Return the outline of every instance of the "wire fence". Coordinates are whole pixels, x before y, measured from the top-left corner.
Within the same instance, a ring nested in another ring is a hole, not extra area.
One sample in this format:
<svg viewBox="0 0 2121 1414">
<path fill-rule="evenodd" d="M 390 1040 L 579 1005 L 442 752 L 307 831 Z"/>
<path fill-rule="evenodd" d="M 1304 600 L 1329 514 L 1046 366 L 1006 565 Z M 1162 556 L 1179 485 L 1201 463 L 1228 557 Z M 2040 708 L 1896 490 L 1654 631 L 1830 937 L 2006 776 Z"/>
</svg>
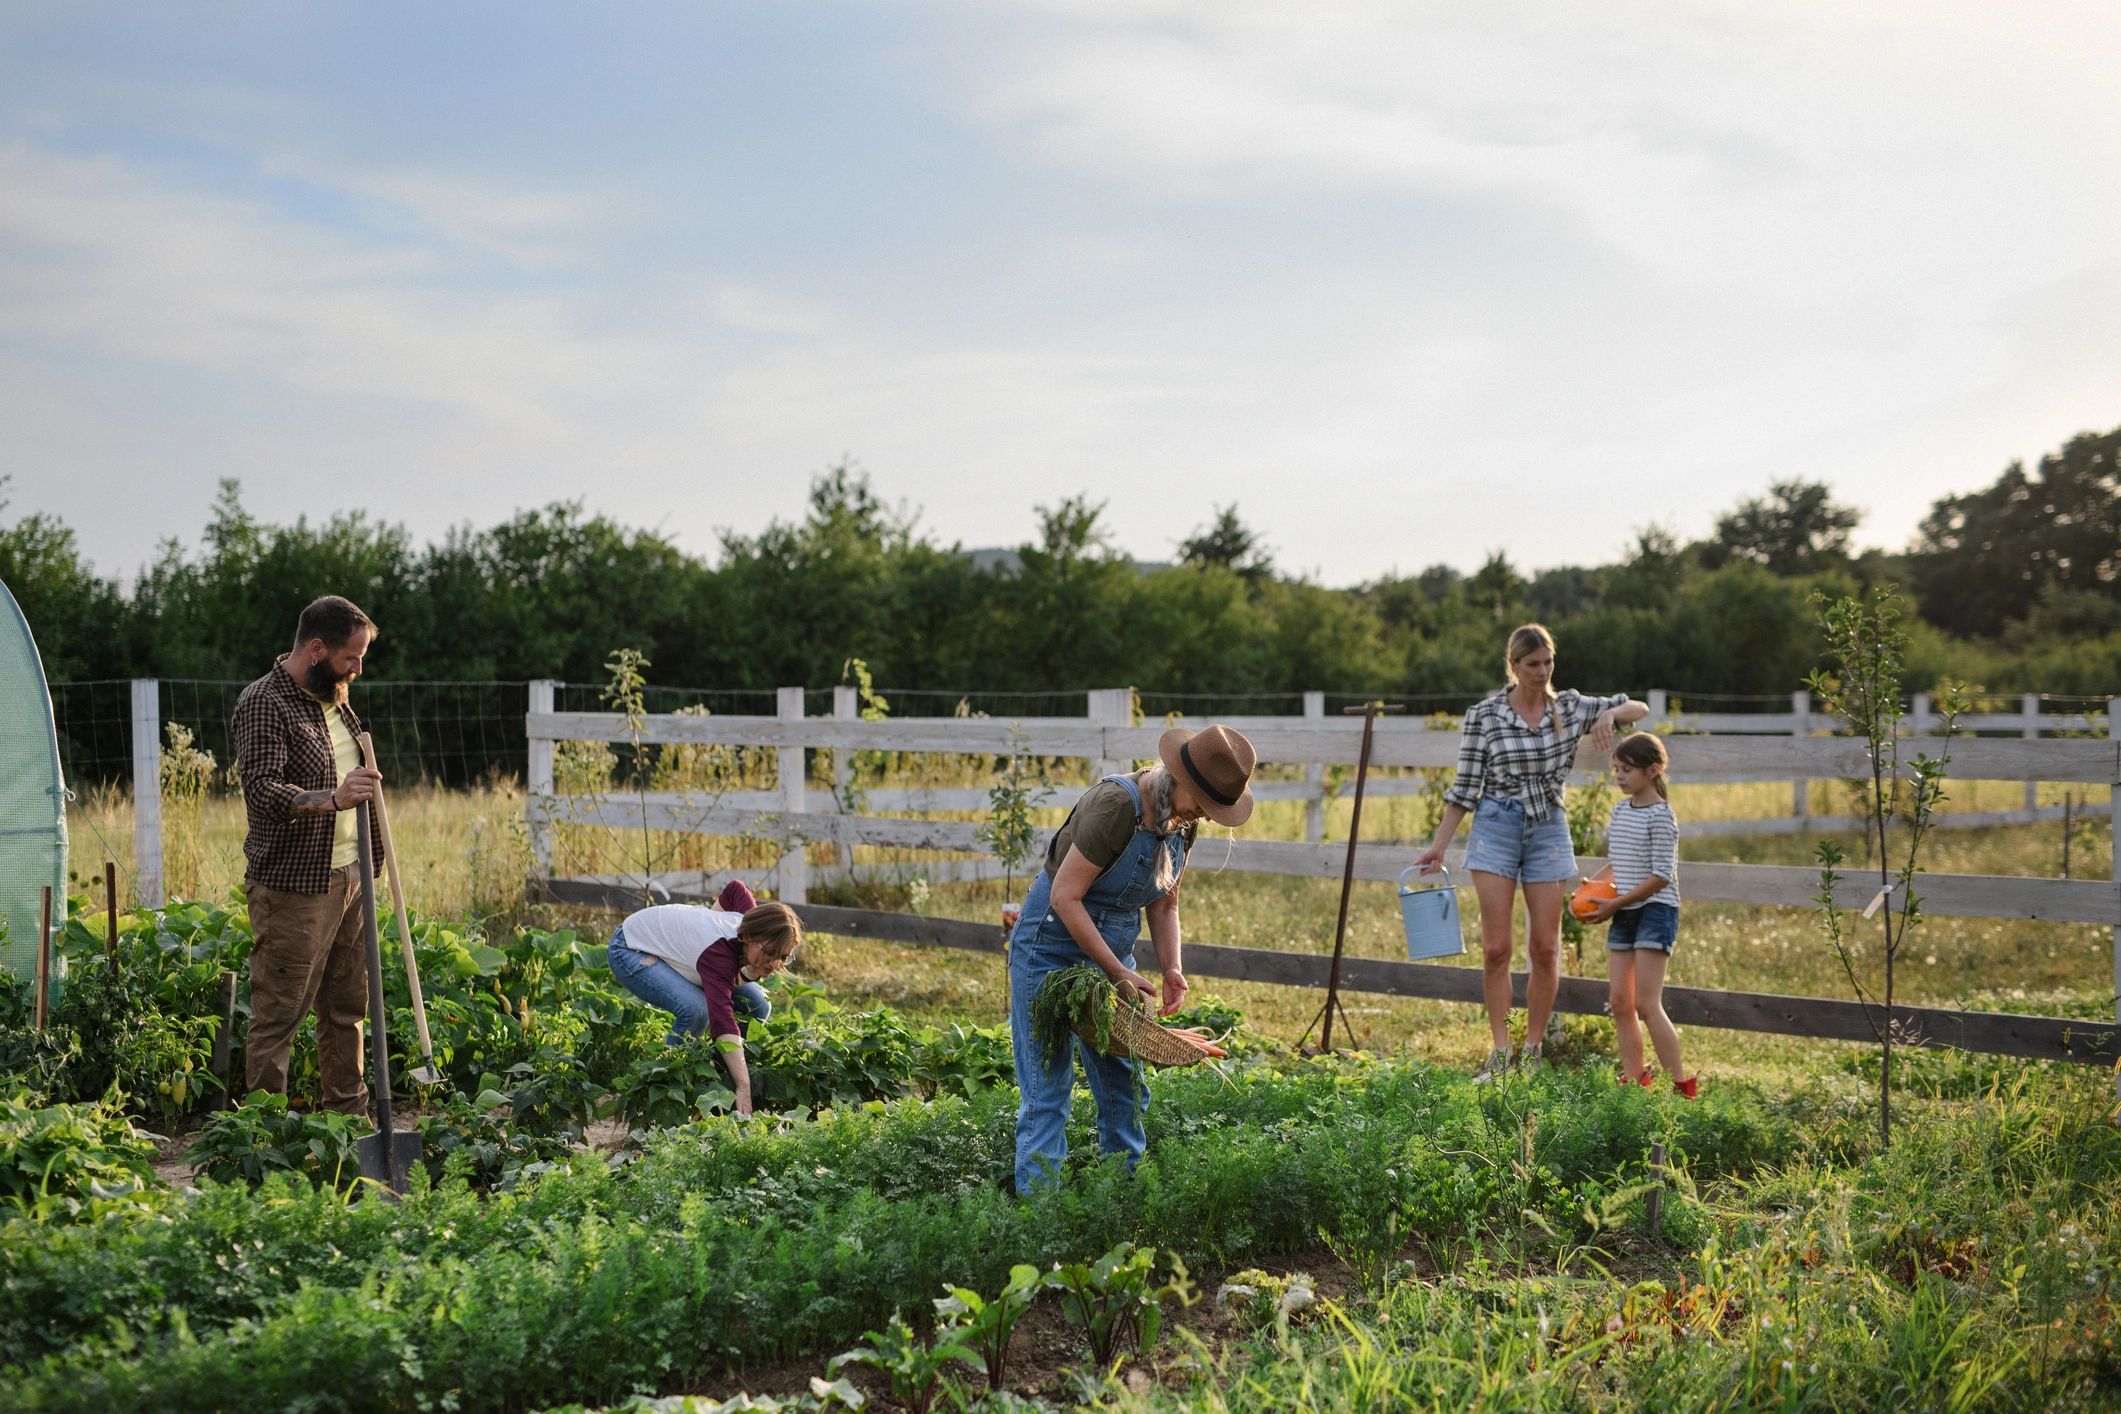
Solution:
<svg viewBox="0 0 2121 1414">
<path fill-rule="evenodd" d="M 394 781 L 457 785 L 503 776 L 521 778 L 527 769 L 528 747 L 524 732 L 529 687 L 523 682 L 491 681 L 456 682 L 364 680 L 354 688 L 354 707 L 375 743 L 380 768 Z M 134 766 L 132 683 L 127 680 L 52 683 L 52 698 L 64 778 L 75 791 L 131 784 Z M 212 757 L 215 770 L 225 774 L 236 762 L 230 727 L 235 704 L 246 680 L 161 679 L 156 688 L 162 748 L 181 740 Z"/>
</svg>

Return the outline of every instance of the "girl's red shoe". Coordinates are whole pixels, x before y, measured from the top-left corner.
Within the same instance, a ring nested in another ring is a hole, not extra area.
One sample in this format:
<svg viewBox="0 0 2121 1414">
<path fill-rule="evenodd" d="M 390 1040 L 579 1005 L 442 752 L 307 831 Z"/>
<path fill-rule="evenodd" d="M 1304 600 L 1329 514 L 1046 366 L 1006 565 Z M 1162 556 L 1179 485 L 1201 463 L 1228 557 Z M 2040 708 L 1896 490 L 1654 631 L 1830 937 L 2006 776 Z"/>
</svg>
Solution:
<svg viewBox="0 0 2121 1414">
<path fill-rule="evenodd" d="M 1639 1077 L 1636 1083 L 1646 1089 L 1654 1088 L 1656 1073 L 1654 1068 L 1646 1067 Z"/>
<path fill-rule="evenodd" d="M 1673 1089 L 1687 1100 L 1691 1101 L 1697 1098 L 1699 1079 L 1698 1075 L 1674 1082 Z"/>
</svg>

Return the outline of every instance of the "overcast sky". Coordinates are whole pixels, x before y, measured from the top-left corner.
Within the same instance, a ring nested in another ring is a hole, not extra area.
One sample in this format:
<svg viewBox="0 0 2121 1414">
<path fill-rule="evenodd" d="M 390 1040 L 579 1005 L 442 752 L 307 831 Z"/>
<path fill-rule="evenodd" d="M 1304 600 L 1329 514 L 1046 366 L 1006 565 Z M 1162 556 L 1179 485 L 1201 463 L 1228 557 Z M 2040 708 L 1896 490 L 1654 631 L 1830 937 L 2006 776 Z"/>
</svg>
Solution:
<svg viewBox="0 0 2121 1414">
<path fill-rule="evenodd" d="M 1034 506 L 1080 491 L 1106 501 L 1122 547 L 1152 559 L 1233 500 L 1285 567 L 1337 584 L 1505 551 L 1522 567 L 1612 560 L 1652 520 L 1692 537 L 1779 475 L 1822 479 L 1867 513 L 1860 541 L 1898 547 L 1937 495 L 1974 488 L 2082 430 L 2121 424 L 2121 10 L 2079 4 L 1215 3 L 125 4 L 8 2 L 0 7 L 0 424 L 14 507 L 62 515 L 103 571 L 131 573 L 166 535 L 195 543 L 220 476 L 269 520 L 364 506 L 424 537 L 568 498 L 711 555 L 718 530 L 799 515 L 810 475 L 852 456 L 939 540 L 1011 545 L 1035 534 Z"/>
</svg>

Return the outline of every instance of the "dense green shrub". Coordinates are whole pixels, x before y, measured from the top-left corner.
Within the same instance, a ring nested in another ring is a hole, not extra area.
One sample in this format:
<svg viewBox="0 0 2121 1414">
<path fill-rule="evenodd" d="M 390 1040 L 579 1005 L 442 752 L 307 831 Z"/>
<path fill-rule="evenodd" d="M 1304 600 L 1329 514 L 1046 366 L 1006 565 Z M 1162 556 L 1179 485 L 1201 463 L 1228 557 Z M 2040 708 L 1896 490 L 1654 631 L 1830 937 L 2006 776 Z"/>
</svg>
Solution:
<svg viewBox="0 0 2121 1414">
<path fill-rule="evenodd" d="M 566 1135 L 542 1135 L 512 1124 L 500 1113 L 509 1103 L 498 1091 L 485 1091 L 475 1100 L 458 1093 L 451 1094 L 440 1106 L 420 1116 L 415 1125 L 423 1141 L 423 1162 L 431 1178 L 439 1182 L 447 1175 L 459 1175 L 480 1189 L 509 1185 L 525 1174 L 563 1160 L 575 1146 Z"/>
<path fill-rule="evenodd" d="M 26 1092 L 0 1096 L 0 1218 L 28 1218 L 42 1223 L 93 1220 L 134 1202 L 155 1182 L 152 1165 L 155 1150 L 151 1139 L 137 1130 L 116 1103 L 43 1104 Z"/>
<path fill-rule="evenodd" d="M 202 1127 L 186 1155 L 200 1178 L 256 1185 L 273 1173 L 291 1173 L 318 1185 L 342 1189 L 353 1187 L 361 1175 L 356 1141 L 375 1127 L 367 1116 L 291 1110 L 287 1096 L 252 1091 L 237 1107 L 214 1114 Z"/>
</svg>

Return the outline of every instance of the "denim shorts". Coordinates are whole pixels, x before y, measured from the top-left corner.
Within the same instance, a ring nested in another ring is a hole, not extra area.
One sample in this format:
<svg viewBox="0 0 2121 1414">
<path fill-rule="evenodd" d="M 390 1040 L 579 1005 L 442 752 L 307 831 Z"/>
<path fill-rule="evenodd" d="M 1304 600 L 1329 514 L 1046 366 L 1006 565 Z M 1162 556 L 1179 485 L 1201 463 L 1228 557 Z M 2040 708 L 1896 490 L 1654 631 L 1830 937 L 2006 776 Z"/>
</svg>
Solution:
<svg viewBox="0 0 2121 1414">
<path fill-rule="evenodd" d="M 1464 865 L 1469 870 L 1495 874 L 1524 883 L 1547 883 L 1571 880 L 1576 876 L 1575 857 L 1566 817 L 1558 809 L 1543 822 L 1531 822 L 1523 806 L 1514 800 L 1486 796 L 1480 800 L 1474 814 Z"/>
<path fill-rule="evenodd" d="M 1670 955 L 1675 944 L 1679 911 L 1673 904 L 1652 902 L 1618 912 L 1611 918 L 1607 941 L 1608 951 L 1654 950 Z"/>
</svg>

